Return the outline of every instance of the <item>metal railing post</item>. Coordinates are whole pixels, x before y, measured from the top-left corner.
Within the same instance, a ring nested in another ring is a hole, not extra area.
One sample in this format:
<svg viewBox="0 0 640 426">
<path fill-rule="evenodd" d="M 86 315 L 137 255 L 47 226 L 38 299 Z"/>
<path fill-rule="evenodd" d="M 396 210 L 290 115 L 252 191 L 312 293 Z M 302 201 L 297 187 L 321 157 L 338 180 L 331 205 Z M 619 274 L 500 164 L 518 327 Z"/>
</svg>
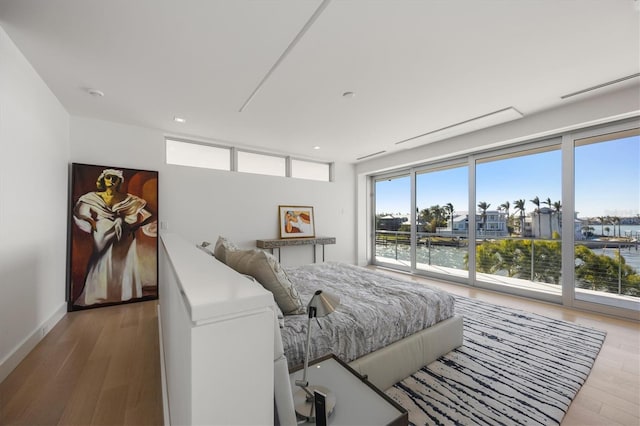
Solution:
<svg viewBox="0 0 640 426">
<path fill-rule="evenodd" d="M 397 262 L 398 258 L 398 234 L 399 233 L 395 232 L 395 259 Z"/>
<path fill-rule="evenodd" d="M 531 242 L 531 246 L 532 244 L 531 251 L 531 277 L 530 279 L 533 283 L 534 281 L 534 268 L 535 264 L 534 260 L 535 248 L 534 240 L 532 237 Z"/>
<path fill-rule="evenodd" d="M 620 296 L 621 292 L 621 288 L 622 268 L 622 263 L 621 250 L 621 246 L 619 243 L 618 248 L 618 262 L 619 266 L 618 271 L 618 293 Z"/>
</svg>

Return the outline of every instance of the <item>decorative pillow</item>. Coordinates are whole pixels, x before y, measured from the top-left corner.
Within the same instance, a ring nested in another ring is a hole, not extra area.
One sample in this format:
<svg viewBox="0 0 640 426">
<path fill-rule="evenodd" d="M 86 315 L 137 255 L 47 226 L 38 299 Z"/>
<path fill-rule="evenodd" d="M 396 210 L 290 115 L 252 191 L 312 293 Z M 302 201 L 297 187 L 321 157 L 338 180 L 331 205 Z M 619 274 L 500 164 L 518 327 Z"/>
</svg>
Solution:
<svg viewBox="0 0 640 426">
<path fill-rule="evenodd" d="M 297 291 L 290 281 L 288 277 L 274 256 L 261 250 L 255 249 L 251 250 L 242 250 L 228 251 L 226 254 L 226 264 L 240 273 L 251 275 L 266 289 L 272 292 L 274 298 L 277 304 L 285 315 L 300 314 L 305 313 L 306 310 Z"/>
<path fill-rule="evenodd" d="M 227 260 L 228 253 L 234 251 L 238 250 L 238 247 L 232 242 L 224 237 L 219 236 L 214 249 L 214 255 L 217 259 L 226 264 Z"/>
<path fill-rule="evenodd" d="M 280 307 L 276 304 L 274 306 L 277 317 L 279 328 L 284 328 L 284 315 Z M 250 275 L 244 274 L 243 274 L 247 279 L 260 285 L 254 277 Z"/>
</svg>

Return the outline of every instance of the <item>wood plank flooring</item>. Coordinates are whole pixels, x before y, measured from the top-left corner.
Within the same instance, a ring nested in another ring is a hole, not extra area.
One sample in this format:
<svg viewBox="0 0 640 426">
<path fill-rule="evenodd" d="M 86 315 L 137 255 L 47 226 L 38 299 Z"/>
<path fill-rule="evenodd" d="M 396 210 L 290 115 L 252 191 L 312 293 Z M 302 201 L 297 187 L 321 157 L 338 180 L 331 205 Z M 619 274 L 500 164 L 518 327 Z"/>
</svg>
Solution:
<svg viewBox="0 0 640 426">
<path fill-rule="evenodd" d="M 64 317 L 25 359 L 0 385 L 0 425 L 159 425 L 163 423 L 163 417 L 156 302 L 152 301 L 70 313 Z M 593 327 L 607 331 L 607 337 L 589 378 L 575 399 L 563 421 L 562 426 L 593 425 L 640 425 L 640 323 L 563 308 L 559 306 L 433 280 L 401 274 L 403 277 L 439 286 L 450 292 Z M 380 269 L 386 273 L 398 273 Z"/>
<path fill-rule="evenodd" d="M 68 313 L 0 385 L 0 425 L 159 425 L 163 423 L 163 415 L 156 301 L 143 302 Z"/>
</svg>

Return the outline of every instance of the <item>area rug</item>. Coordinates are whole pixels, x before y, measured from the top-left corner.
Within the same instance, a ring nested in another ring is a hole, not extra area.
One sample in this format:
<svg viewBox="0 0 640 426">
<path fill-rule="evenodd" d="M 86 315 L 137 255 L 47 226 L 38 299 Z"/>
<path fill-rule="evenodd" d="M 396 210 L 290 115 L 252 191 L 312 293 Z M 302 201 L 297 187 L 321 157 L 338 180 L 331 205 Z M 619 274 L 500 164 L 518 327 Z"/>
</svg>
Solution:
<svg viewBox="0 0 640 426">
<path fill-rule="evenodd" d="M 587 378 L 605 338 L 605 332 L 568 322 L 561 321 L 456 295 L 456 311 L 464 316 L 464 345 L 442 357 L 385 392 L 408 411 L 410 424 L 417 425 L 556 425 L 560 423 L 571 402 Z"/>
</svg>

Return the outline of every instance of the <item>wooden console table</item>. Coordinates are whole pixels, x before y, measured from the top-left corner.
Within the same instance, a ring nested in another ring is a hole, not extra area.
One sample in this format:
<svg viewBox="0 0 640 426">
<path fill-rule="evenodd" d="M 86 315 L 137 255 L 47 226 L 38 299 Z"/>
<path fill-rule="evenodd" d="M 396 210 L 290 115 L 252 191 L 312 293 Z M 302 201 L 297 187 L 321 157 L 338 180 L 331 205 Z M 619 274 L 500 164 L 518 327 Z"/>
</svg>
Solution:
<svg viewBox="0 0 640 426">
<path fill-rule="evenodd" d="M 272 254 L 276 248 L 278 251 L 278 261 L 280 261 L 280 251 L 281 247 L 290 246 L 296 246 L 313 245 L 313 262 L 316 263 L 316 245 L 322 245 L 322 260 L 324 263 L 325 257 L 325 245 L 330 244 L 336 244 L 336 237 L 318 237 L 316 238 L 300 238 L 278 239 L 270 239 L 256 240 L 256 247 L 263 249 L 270 249 Z"/>
</svg>

